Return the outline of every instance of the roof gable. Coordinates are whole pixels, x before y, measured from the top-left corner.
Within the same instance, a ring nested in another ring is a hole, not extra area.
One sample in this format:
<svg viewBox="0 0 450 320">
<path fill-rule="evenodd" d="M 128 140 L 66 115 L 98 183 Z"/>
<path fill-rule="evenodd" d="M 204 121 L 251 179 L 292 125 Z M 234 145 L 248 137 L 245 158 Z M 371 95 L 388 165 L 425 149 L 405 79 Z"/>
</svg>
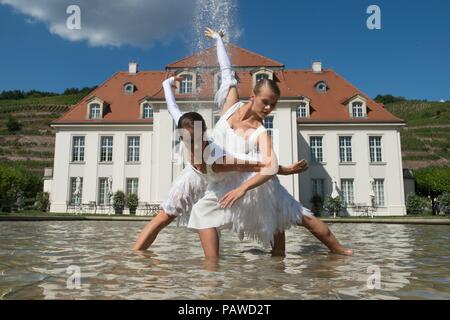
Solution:
<svg viewBox="0 0 450 320">
<path fill-rule="evenodd" d="M 248 50 L 239 47 L 229 43 L 227 50 L 234 67 L 262 67 L 283 68 L 284 65 L 274 60 Z M 215 47 L 211 47 L 203 51 L 198 53 L 184 58 L 173 63 L 167 65 L 165 69 L 188 68 L 196 68 L 200 67 L 205 68 L 214 68 L 218 66 L 216 51 Z"/>
</svg>

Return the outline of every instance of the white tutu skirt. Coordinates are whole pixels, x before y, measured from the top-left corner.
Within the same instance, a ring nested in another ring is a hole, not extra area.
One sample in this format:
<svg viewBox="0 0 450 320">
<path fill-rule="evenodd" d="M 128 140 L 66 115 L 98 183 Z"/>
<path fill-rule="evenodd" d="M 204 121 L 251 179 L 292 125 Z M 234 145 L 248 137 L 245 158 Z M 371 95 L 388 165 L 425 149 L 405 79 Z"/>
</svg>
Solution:
<svg viewBox="0 0 450 320">
<path fill-rule="evenodd" d="M 173 183 L 169 192 L 168 196 L 165 201 L 161 204 L 161 208 L 169 215 L 177 217 L 177 225 L 187 225 L 193 205 L 204 196 L 207 185 L 205 178 L 197 172 L 189 165 L 187 165 Z"/>
<path fill-rule="evenodd" d="M 245 181 L 255 174 L 234 172 L 222 175 L 221 179 L 212 179 L 208 174 L 209 184 L 204 196 L 193 206 L 188 227 L 195 229 L 216 228 L 220 229 L 229 228 L 236 232 L 241 240 L 245 238 L 255 240 L 267 246 L 273 243 L 274 234 L 286 230 L 291 227 L 302 223 L 303 215 L 312 216 L 312 212 L 303 206 L 280 184 L 279 179 L 275 176 L 262 185 L 249 191 L 230 208 L 224 209 L 220 208 L 219 200 L 228 192 L 238 187 Z"/>
</svg>

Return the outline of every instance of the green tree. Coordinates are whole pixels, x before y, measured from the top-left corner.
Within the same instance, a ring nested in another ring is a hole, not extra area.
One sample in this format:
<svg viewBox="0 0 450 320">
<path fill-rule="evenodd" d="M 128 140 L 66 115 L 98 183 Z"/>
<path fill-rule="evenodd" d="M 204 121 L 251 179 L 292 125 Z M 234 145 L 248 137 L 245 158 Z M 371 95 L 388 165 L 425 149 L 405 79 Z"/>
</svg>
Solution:
<svg viewBox="0 0 450 320">
<path fill-rule="evenodd" d="M 334 215 L 334 216 L 338 215 L 342 208 L 342 202 L 339 196 L 334 198 L 330 197 L 326 197 L 324 203 L 324 207 L 329 213 Z"/>
<path fill-rule="evenodd" d="M 407 200 L 407 214 L 412 215 L 416 215 L 425 213 L 430 211 L 431 207 L 428 199 L 414 194 L 409 194 Z"/>
<path fill-rule="evenodd" d="M 116 192 L 113 197 L 113 207 L 115 210 L 116 214 L 122 214 L 125 207 L 125 205 L 126 197 L 124 192 L 119 190 L 119 191 Z"/>
<path fill-rule="evenodd" d="M 405 101 L 407 100 L 403 97 L 396 97 L 392 95 L 388 94 L 389 95 L 377 95 L 374 100 L 379 103 L 385 104 L 397 102 L 401 101 Z"/>
<path fill-rule="evenodd" d="M 446 214 L 450 214 L 450 193 L 446 193 L 448 192 L 444 193 L 437 198 L 437 203 L 438 201 L 440 211 L 444 212 Z"/>
<path fill-rule="evenodd" d="M 320 215 L 323 208 L 324 200 L 320 195 L 314 195 L 311 199 L 310 201 L 312 205 L 311 211 L 317 216 L 321 216 Z"/>
<path fill-rule="evenodd" d="M 126 198 L 126 204 L 129 209 L 130 213 L 131 214 L 135 214 L 139 203 L 139 199 L 137 195 L 138 194 L 133 193 L 131 194 L 129 194 Z"/>
<path fill-rule="evenodd" d="M 43 188 L 42 180 L 39 176 L 22 167 L 11 167 L 2 165 L 0 168 L 0 199 L 4 210 L 11 210 L 20 199 L 24 199 L 35 198 L 37 194 Z"/>
<path fill-rule="evenodd" d="M 419 169 L 414 171 L 414 175 L 416 179 L 416 192 L 420 195 L 430 197 L 432 202 L 432 211 L 434 215 L 436 212 L 436 198 L 440 195 L 446 192 L 450 192 L 450 168 L 446 167 L 431 167 L 427 168 Z"/>
</svg>

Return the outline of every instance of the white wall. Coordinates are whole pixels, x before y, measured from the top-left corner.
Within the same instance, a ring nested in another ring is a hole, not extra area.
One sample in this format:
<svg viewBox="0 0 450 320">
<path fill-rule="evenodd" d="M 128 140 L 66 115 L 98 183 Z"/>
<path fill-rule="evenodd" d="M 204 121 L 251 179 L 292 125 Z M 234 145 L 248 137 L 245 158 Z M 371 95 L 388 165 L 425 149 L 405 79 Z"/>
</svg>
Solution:
<svg viewBox="0 0 450 320">
<path fill-rule="evenodd" d="M 394 128 L 366 126 L 362 127 L 350 126 L 304 126 L 300 125 L 298 134 L 299 144 L 299 157 L 308 159 L 310 169 L 300 176 L 300 196 L 301 202 L 310 207 L 310 200 L 312 196 L 312 179 L 325 179 L 325 195 L 332 195 L 332 180 L 336 181 L 340 189 L 340 179 L 354 179 L 354 202 L 370 204 L 370 186 L 369 179 L 384 179 L 385 206 L 378 209 L 377 215 L 405 215 L 404 193 L 402 171 L 401 153 L 398 130 Z M 374 165 L 369 163 L 369 135 L 382 135 L 382 153 L 383 163 Z M 323 146 L 324 164 L 316 164 L 311 161 L 309 145 L 310 136 L 323 135 Z M 352 136 L 352 164 L 340 164 L 339 149 L 339 139 L 341 135 Z M 353 211 L 349 208 L 348 213 L 353 216 Z"/>
<path fill-rule="evenodd" d="M 141 202 L 151 202 L 150 190 L 151 176 L 150 170 L 151 166 L 152 130 L 151 126 L 123 127 L 119 126 L 89 127 L 59 127 L 56 134 L 54 163 L 51 199 L 51 212 L 66 212 L 66 203 L 69 199 L 70 187 L 70 177 L 83 177 L 82 203 L 88 203 L 92 201 L 97 201 L 98 193 L 98 182 L 99 178 L 113 177 L 113 191 L 126 190 L 126 178 L 139 178 L 139 197 Z M 126 164 L 127 137 L 131 135 L 141 137 L 140 162 L 135 164 Z M 113 136 L 113 163 L 104 164 L 99 162 L 100 154 L 99 145 L 101 135 Z M 71 163 L 72 136 L 85 136 L 85 161 L 81 163 Z"/>
<path fill-rule="evenodd" d="M 98 177 L 113 177 L 113 191 L 126 190 L 126 178 L 139 177 L 139 202 L 161 203 L 167 195 L 172 183 L 182 168 L 173 162 L 173 134 L 176 126 L 163 104 L 157 104 L 154 109 L 154 125 L 71 126 L 57 127 L 53 179 L 51 187 L 51 212 L 65 212 L 69 194 L 69 185 L 70 177 L 83 177 L 83 186 L 82 203 L 98 200 Z M 336 178 L 339 187 L 341 178 L 354 178 L 355 203 L 370 203 L 369 190 L 369 178 L 385 179 L 385 208 L 379 208 L 378 215 L 406 215 L 403 183 L 400 138 L 397 128 L 386 126 L 331 126 L 317 125 L 313 126 L 297 125 L 296 118 L 296 105 L 292 102 L 280 102 L 274 113 L 274 129 L 279 129 L 274 138 L 274 147 L 279 159 L 280 164 L 287 165 L 304 158 L 309 161 L 309 170 L 300 175 L 279 177 L 283 186 L 306 206 L 310 208 L 311 191 L 311 178 L 321 178 L 326 180 L 325 189 L 326 194 L 331 194 L 332 180 Z M 371 134 L 383 136 L 383 165 L 370 165 L 368 139 Z M 324 135 L 324 164 L 320 165 L 311 163 L 309 147 L 309 135 Z M 113 164 L 99 164 L 99 144 L 101 135 L 114 135 Z M 136 164 L 126 164 L 127 135 L 136 135 L 141 136 L 140 162 Z M 339 135 L 352 135 L 353 164 L 347 165 L 339 164 Z M 85 135 L 85 162 L 81 164 L 70 163 L 72 135 Z M 195 110 L 203 115 L 208 127 L 212 129 L 213 113 L 212 104 L 201 104 L 196 106 Z M 187 110 L 192 110 L 192 104 L 181 102 L 181 108 Z M 50 188 L 47 183 L 45 189 Z"/>
</svg>

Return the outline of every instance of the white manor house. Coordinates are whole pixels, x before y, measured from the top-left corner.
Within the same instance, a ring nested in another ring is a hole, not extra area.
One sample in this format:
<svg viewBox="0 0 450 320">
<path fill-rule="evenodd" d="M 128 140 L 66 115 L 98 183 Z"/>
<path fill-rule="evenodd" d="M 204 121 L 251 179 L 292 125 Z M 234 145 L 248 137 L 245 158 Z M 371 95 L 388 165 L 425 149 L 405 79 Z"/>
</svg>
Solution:
<svg viewBox="0 0 450 320">
<path fill-rule="evenodd" d="M 43 190 L 50 193 L 51 212 L 72 212 L 83 209 L 98 213 L 110 212 L 110 195 L 117 190 L 138 194 L 140 204 L 137 214 L 145 214 L 147 209 L 162 202 L 167 195 L 172 183 L 182 169 L 178 144 L 174 143 L 175 124 L 167 110 L 162 89 L 162 80 L 175 73 L 185 78 L 177 89 L 176 98 L 184 111 L 196 111 L 203 115 L 209 128 L 213 128 L 219 116 L 213 102 L 214 94 L 221 82 L 214 47 L 202 52 L 167 65 L 164 71 L 139 71 L 137 63 L 130 63 L 128 72 L 119 71 L 53 123 L 56 134 L 54 164 L 53 170 L 47 170 Z M 374 215 L 406 215 L 405 197 L 399 129 L 406 124 L 356 88 L 332 70 L 322 68 L 321 62 L 315 62 L 310 70 L 286 70 L 283 64 L 230 44 L 228 50 L 238 78 L 241 100 L 248 100 L 255 82 L 265 77 L 277 80 L 281 90 L 281 97 L 276 108 L 265 121 L 266 128 L 273 130 L 274 148 L 277 152 L 280 164 L 289 164 L 303 158 L 309 161 L 309 170 L 299 175 L 280 177 L 282 185 L 307 207 L 311 208 L 311 200 L 314 195 L 326 196 L 339 194 L 345 203 L 344 214 L 357 215 L 370 210 Z"/>
</svg>

